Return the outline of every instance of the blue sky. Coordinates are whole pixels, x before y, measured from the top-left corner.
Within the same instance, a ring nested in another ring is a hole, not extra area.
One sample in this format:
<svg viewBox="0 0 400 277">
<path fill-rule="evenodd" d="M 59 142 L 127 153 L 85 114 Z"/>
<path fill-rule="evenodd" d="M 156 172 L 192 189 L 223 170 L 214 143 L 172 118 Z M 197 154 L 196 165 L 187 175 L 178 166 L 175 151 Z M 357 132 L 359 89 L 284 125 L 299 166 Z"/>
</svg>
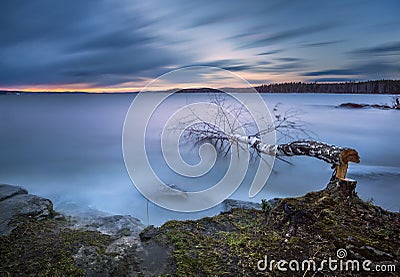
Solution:
<svg viewBox="0 0 400 277">
<path fill-rule="evenodd" d="M 399 80 L 400 72 L 400 2 L 396 0 L 368 1 L 290 1 L 286 0 L 260 1 L 194 1 L 174 0 L 170 1 L 92 0 L 85 1 L 73 0 L 37 0 L 33 1 L 15 0 L 0 1 L 0 89 L 50 90 L 122 91 L 139 89 L 154 78 L 173 69 L 194 65 L 206 65 L 220 67 L 235 72 L 255 85 L 272 82 L 297 81 L 340 81 L 390 78 Z"/>
</svg>

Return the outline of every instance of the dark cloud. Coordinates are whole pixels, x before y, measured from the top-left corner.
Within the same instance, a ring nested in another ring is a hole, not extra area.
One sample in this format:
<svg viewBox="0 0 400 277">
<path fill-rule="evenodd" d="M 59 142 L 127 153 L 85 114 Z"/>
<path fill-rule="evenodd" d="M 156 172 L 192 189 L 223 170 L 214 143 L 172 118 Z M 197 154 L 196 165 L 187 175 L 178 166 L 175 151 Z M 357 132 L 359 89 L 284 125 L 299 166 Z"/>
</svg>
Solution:
<svg viewBox="0 0 400 277">
<path fill-rule="evenodd" d="M 156 72 L 163 68 L 183 62 L 182 53 L 176 53 L 171 51 L 163 45 L 169 41 L 160 42 L 159 37 L 147 33 L 144 29 L 148 24 L 139 14 L 125 12 L 118 4 L 104 1 L 52 1 L 48 0 L 28 1 L 20 1 L 1 1 L 0 6 L 0 22 L 3 26 L 0 30 L 0 86 L 81 83 L 104 84 L 115 84 L 139 77 L 158 77 L 150 71 Z"/>
<path fill-rule="evenodd" d="M 356 81 L 359 79 L 343 78 L 317 78 L 313 79 L 309 79 L 305 81 L 307 82 L 345 82 Z"/>
<path fill-rule="evenodd" d="M 304 62 L 302 62 L 296 61 L 298 62 L 294 62 L 282 63 L 271 66 L 267 66 L 263 68 L 265 73 L 266 72 L 285 73 L 300 72 L 304 70 L 304 69 L 308 67 L 308 64 Z"/>
<path fill-rule="evenodd" d="M 334 41 L 329 41 L 313 43 L 304 44 L 301 46 L 306 47 L 320 47 L 327 46 L 340 43 L 344 42 L 344 40 L 332 40 Z"/>
<path fill-rule="evenodd" d="M 96 4 L 95 0 L 83 1 L 74 0 L 68 1 L 58 1 L 44 0 L 30 1 L 17 0 L 13 1 L 0 1 L 0 22 L 1 26 L 0 33 L 0 47 L 8 46 L 23 43 L 30 41 L 68 40 L 69 38 L 79 36 L 85 31 L 87 24 L 81 24 L 96 14 L 101 13 L 101 5 Z"/>
<path fill-rule="evenodd" d="M 263 38 L 257 39 L 253 39 L 249 36 L 250 41 L 240 46 L 240 48 L 245 48 L 245 49 L 262 47 L 268 45 L 274 44 L 280 42 L 285 41 L 296 38 L 299 38 L 329 29 L 336 26 L 333 24 L 321 24 L 319 25 L 304 26 L 298 28 L 290 29 L 283 31 L 277 32 L 271 35 L 263 35 Z"/>
<path fill-rule="evenodd" d="M 191 66 L 208 66 L 220 68 L 231 71 L 237 72 L 241 71 L 245 71 L 251 73 L 261 73 L 270 72 L 274 68 L 279 70 L 294 68 L 298 66 L 291 63 L 285 67 L 280 65 L 272 65 L 274 62 L 261 60 L 262 61 L 249 61 L 242 59 L 222 59 L 224 60 L 219 60 L 200 63 L 191 64 Z"/>
<path fill-rule="evenodd" d="M 207 26 L 220 23 L 225 23 L 230 22 L 235 20 L 235 18 L 226 16 L 226 14 L 216 13 L 212 13 L 210 10 L 209 13 L 205 15 L 201 15 L 200 17 L 187 22 L 187 28 L 195 28 L 200 27 Z"/>
<path fill-rule="evenodd" d="M 277 72 L 283 73 L 288 72 L 293 72 L 301 70 L 303 68 L 307 67 L 307 64 L 299 58 L 282 58 L 283 63 L 274 63 L 270 61 L 260 60 L 262 61 L 248 61 L 241 59 L 228 59 L 220 60 L 209 62 L 194 64 L 192 65 L 202 65 L 216 67 L 232 71 L 244 71 L 254 73 Z"/>
<path fill-rule="evenodd" d="M 371 59 L 366 62 L 358 63 L 353 64 L 352 67 L 354 70 L 358 71 L 365 76 L 369 76 L 371 78 L 393 78 L 389 76 L 400 76 L 400 63 L 395 61 L 388 61 L 380 59 L 371 60 L 373 59 Z"/>
<path fill-rule="evenodd" d="M 373 47 L 363 48 L 354 50 L 349 52 L 350 54 L 363 55 L 378 55 L 376 56 L 383 55 L 400 55 L 400 41 L 395 41 L 397 42 L 393 42 L 387 43 Z"/>
<path fill-rule="evenodd" d="M 330 70 L 326 70 L 307 72 L 300 75 L 305 76 L 316 76 L 333 75 L 355 75 L 360 74 L 360 72 L 356 70 L 352 69 L 328 69 Z"/>
<path fill-rule="evenodd" d="M 154 42 L 155 38 L 142 33 L 136 31 L 132 31 L 131 28 L 126 28 L 119 30 L 113 30 L 103 34 L 99 34 L 95 37 L 86 39 L 86 40 L 71 47 L 70 50 L 80 52 L 78 51 L 93 50 L 107 50 L 109 49 L 114 50 L 118 50 L 124 48 L 133 46 L 140 47 L 148 46 L 149 43 Z"/>
<path fill-rule="evenodd" d="M 220 68 L 227 70 L 234 71 L 254 71 L 257 66 L 257 64 L 249 62 L 244 61 L 246 60 L 238 59 L 225 59 L 221 60 L 211 61 L 208 62 L 193 64 L 195 66 L 208 66 Z M 268 62 L 263 62 L 263 64 L 268 64 Z"/>
<path fill-rule="evenodd" d="M 276 54 L 283 52 L 285 50 L 270 50 L 272 51 L 262 52 L 257 54 L 257 56 L 273 55 Z"/>
<path fill-rule="evenodd" d="M 304 72 L 299 75 L 303 76 L 352 76 L 347 79 L 362 78 L 366 79 L 387 78 L 392 78 L 393 74 L 400 74 L 400 64 L 379 59 L 371 60 L 365 62 L 354 62 L 350 65 L 344 67 L 340 69 L 333 69 L 317 71 L 308 72 Z M 327 79 L 334 79 L 336 78 L 327 77 Z M 345 79 L 347 77 L 342 77 L 339 79 Z M 322 79 L 326 79 L 325 77 Z"/>
<path fill-rule="evenodd" d="M 282 62 L 293 62 L 299 61 L 303 60 L 299 58 L 285 57 L 283 58 L 278 58 L 275 60 Z"/>
<path fill-rule="evenodd" d="M 177 1 L 183 8 L 178 12 L 182 11 L 190 15 L 190 20 L 186 20 L 185 25 L 188 28 L 209 26 L 210 25 L 232 23 L 244 23 L 244 27 L 248 27 L 250 25 L 256 25 L 260 23 L 264 26 L 265 16 L 283 9 L 289 4 L 290 0 L 278 0 L 260 1 L 256 0 L 240 1 L 235 1 L 235 4 L 230 0 L 220 0 L 216 1 L 212 0 L 206 0 L 201 2 L 201 5 L 193 1 Z M 242 34 L 237 34 L 238 39 Z"/>
<path fill-rule="evenodd" d="M 139 76 L 146 76 L 145 71 L 150 71 L 154 69 L 161 68 L 168 64 L 173 64 L 174 60 L 167 55 L 162 55 L 158 52 L 156 60 L 153 56 L 155 54 L 152 50 L 144 49 L 137 47 L 130 47 L 114 51 L 93 51 L 89 52 L 84 55 L 79 55 L 63 63 L 62 68 L 59 72 L 67 80 L 73 81 L 80 77 L 82 82 L 85 81 L 95 82 L 97 84 L 102 83 L 102 78 L 113 76 L 117 80 L 127 80 Z M 155 77 L 150 74 L 150 77 Z"/>
</svg>

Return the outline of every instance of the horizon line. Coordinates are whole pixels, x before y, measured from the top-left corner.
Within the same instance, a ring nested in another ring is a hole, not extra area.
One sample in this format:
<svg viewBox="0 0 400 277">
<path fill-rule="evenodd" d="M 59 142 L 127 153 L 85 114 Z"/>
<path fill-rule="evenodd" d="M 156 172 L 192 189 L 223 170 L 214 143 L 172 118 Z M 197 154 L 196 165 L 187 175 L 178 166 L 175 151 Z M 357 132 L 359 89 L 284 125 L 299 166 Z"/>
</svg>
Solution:
<svg viewBox="0 0 400 277">
<path fill-rule="evenodd" d="M 245 89 L 250 87 L 220 87 L 216 88 L 204 86 L 198 85 L 200 86 L 188 86 L 184 88 L 174 87 L 168 87 L 162 88 L 155 90 L 142 90 L 147 87 L 145 86 L 142 88 L 131 87 L 123 88 L 109 88 L 105 87 L 81 88 L 64 88 L 60 87 L 56 88 L 47 88 L 43 87 L 33 88 L 22 88 L 16 87 L 14 88 L 0 87 L 0 92 L 19 93 L 17 92 L 28 93 L 74 93 L 97 94 L 111 94 L 115 93 L 120 94 L 129 93 L 152 92 L 164 92 L 170 90 L 178 90 L 201 89 L 212 89 L 219 90 L 230 89 L 228 90 L 237 89 Z M 344 84 L 355 83 L 353 84 L 361 83 L 385 81 L 400 81 L 400 79 L 374 79 L 372 80 L 361 80 L 339 81 L 289 81 L 272 83 L 268 83 L 256 85 L 251 85 L 251 88 L 256 88 L 264 86 L 294 84 Z"/>
</svg>

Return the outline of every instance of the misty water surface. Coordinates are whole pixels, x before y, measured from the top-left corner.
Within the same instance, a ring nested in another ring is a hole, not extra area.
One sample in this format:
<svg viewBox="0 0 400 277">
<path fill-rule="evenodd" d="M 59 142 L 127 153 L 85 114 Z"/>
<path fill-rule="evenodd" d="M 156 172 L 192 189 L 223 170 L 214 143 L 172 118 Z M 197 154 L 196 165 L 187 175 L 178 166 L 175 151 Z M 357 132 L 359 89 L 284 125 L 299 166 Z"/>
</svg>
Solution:
<svg viewBox="0 0 400 277">
<path fill-rule="evenodd" d="M 64 207 L 67 202 L 113 214 L 130 214 L 147 223 L 146 201 L 133 185 L 126 171 L 122 154 L 121 141 L 124 118 L 134 95 L 130 94 L 100 95 L 54 95 L 43 94 L 39 95 L 0 95 L 0 182 L 23 186 L 32 193 L 52 199 L 56 207 Z M 364 199 L 374 198 L 375 203 L 387 209 L 398 211 L 400 207 L 398 199 L 400 188 L 398 182 L 400 175 L 400 151 L 398 147 L 400 111 L 391 110 L 335 108 L 338 104 L 346 102 L 369 103 L 390 103 L 390 96 L 366 95 L 269 94 L 263 96 L 270 109 L 279 102 L 282 110 L 293 108 L 303 112 L 302 120 L 307 122 L 307 128 L 316 134 L 314 138 L 328 143 L 355 148 L 360 152 L 361 164 L 350 164 L 348 177 L 358 180 L 357 192 Z M 252 174 L 251 170 L 241 186 L 231 198 L 258 202 L 263 198 L 298 196 L 310 191 L 324 188 L 332 172 L 329 165 L 321 161 L 306 157 L 291 158 L 292 165 L 276 161 L 273 172 L 261 193 L 251 200 L 247 196 Z M 212 171 L 204 177 L 194 180 L 188 180 L 170 171 L 160 155 L 159 140 L 163 119 L 156 119 L 149 128 L 147 139 L 151 146 L 146 146 L 150 162 L 163 181 L 188 190 L 200 190 L 211 185 L 223 176 L 227 161 L 219 160 Z M 149 223 L 158 225 L 169 219 L 195 218 L 219 213 L 220 206 L 202 212 L 187 214 L 168 211 L 149 203 Z M 176 94 L 160 108 L 159 114 L 166 116 L 187 103 L 207 100 L 208 95 L 190 94 Z M 197 151 L 187 144 L 182 146 L 182 155 L 190 162 L 197 162 Z"/>
</svg>

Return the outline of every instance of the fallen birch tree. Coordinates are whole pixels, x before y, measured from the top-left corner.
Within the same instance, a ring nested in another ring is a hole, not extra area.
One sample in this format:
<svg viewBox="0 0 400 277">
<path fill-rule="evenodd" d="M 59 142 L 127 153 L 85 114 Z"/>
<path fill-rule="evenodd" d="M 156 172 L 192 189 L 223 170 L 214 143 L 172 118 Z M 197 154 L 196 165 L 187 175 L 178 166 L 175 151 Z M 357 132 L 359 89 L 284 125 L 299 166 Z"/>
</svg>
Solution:
<svg viewBox="0 0 400 277">
<path fill-rule="evenodd" d="M 257 130 L 254 134 L 246 135 L 240 134 L 235 131 L 242 127 L 250 131 L 252 123 L 247 122 L 241 124 L 239 119 L 243 114 L 243 107 L 237 107 L 232 110 L 235 115 L 235 122 L 226 122 L 228 117 L 225 114 L 225 99 L 215 98 L 213 103 L 222 108 L 217 114 L 216 123 L 204 122 L 198 122 L 198 118 L 194 113 L 193 118 L 188 118 L 182 122 L 182 126 L 186 126 L 183 133 L 184 138 L 189 141 L 200 144 L 206 142 L 211 142 L 221 152 L 226 155 L 231 149 L 233 144 L 242 149 L 247 149 L 258 156 L 262 158 L 262 155 L 270 155 L 285 161 L 285 157 L 300 156 L 307 156 L 319 159 L 332 165 L 334 170 L 333 179 L 339 180 L 341 185 L 350 186 L 353 193 L 357 181 L 346 179 L 346 175 L 349 162 L 359 163 L 360 159 L 358 153 L 355 149 L 331 145 L 320 141 L 295 139 L 293 133 L 299 133 L 308 135 L 304 125 L 298 118 L 298 113 L 293 110 L 286 111 L 283 114 L 279 113 L 277 107 L 274 107 L 274 123 L 264 130 Z M 288 143 L 274 144 L 268 144 L 263 142 L 261 138 L 263 134 L 268 133 L 273 131 L 294 141 L 286 142 Z M 197 123 L 191 125 L 189 121 L 193 121 L 196 117 Z M 224 128 L 219 127 L 223 124 Z"/>
</svg>

